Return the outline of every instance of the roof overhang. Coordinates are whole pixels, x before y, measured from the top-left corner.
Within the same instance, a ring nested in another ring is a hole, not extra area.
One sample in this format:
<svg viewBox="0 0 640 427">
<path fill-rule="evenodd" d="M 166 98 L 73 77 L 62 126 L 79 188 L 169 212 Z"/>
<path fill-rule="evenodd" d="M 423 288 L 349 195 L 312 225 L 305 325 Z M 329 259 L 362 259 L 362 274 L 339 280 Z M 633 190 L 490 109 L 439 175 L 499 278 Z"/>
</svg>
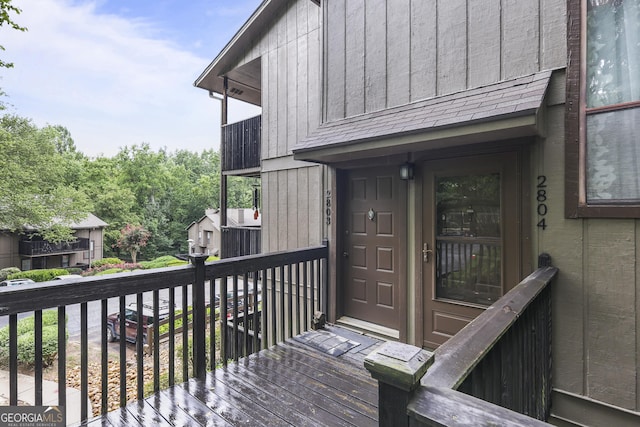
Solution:
<svg viewBox="0 0 640 427">
<path fill-rule="evenodd" d="M 337 163 L 347 160 L 385 156 L 523 137 L 544 136 L 544 100 L 552 73 L 551 69 L 530 75 L 485 86 L 340 120 L 321 124 L 316 131 L 297 144 L 293 150 L 295 159 L 324 163 Z"/>
<path fill-rule="evenodd" d="M 236 66 L 246 52 L 262 35 L 265 29 L 274 22 L 280 7 L 287 4 L 287 0 L 264 0 L 217 56 L 194 82 L 194 86 L 216 93 L 222 94 L 224 90 L 222 77 L 226 75 L 229 79 L 229 87 L 237 89 L 229 91 L 228 96 L 256 105 L 260 105 L 260 62 L 259 58 L 240 67 Z"/>
</svg>

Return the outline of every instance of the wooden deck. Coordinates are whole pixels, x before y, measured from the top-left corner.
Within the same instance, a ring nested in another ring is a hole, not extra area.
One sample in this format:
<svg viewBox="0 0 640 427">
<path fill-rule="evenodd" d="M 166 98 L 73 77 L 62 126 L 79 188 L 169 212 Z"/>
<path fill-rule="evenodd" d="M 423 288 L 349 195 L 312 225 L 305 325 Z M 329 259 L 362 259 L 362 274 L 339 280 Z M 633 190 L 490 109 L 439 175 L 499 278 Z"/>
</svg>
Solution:
<svg viewBox="0 0 640 427">
<path fill-rule="evenodd" d="M 314 426 L 378 426 L 377 404 L 378 400 L 377 382 L 373 380 L 363 366 L 364 357 L 381 343 L 377 340 L 339 328 L 330 327 L 326 330 L 309 332 L 282 343 L 207 374 L 206 381 L 192 380 L 160 392 L 144 400 L 90 421 L 88 425 L 127 426 Z"/>
</svg>

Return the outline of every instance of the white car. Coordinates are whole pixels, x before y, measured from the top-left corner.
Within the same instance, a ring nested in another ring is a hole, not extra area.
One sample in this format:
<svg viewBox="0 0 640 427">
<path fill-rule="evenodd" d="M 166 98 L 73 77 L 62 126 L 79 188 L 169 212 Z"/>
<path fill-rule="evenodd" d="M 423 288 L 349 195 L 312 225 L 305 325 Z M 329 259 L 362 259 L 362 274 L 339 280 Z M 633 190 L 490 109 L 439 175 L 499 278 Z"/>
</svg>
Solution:
<svg viewBox="0 0 640 427">
<path fill-rule="evenodd" d="M 7 280 L 0 282 L 0 286 L 13 286 L 18 285 L 35 283 L 36 282 L 31 279 L 25 278 L 21 278 L 17 279 L 13 279 Z"/>
<path fill-rule="evenodd" d="M 51 280 L 61 280 L 78 279 L 83 277 L 83 276 L 75 274 L 70 274 L 66 275 L 63 275 L 57 276 L 53 279 Z"/>
</svg>

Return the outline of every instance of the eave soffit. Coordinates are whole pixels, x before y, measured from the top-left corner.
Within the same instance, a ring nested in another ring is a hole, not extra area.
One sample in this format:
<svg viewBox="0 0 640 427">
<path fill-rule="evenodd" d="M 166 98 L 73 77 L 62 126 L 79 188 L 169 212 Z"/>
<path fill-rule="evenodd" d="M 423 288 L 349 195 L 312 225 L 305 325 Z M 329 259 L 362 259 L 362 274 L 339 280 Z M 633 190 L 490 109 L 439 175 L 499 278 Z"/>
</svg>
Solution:
<svg viewBox="0 0 640 427">
<path fill-rule="evenodd" d="M 260 106 L 260 99 L 259 95 L 260 83 L 255 81 L 256 69 L 256 61 L 258 68 L 260 64 L 259 60 L 252 61 L 245 66 L 237 67 L 237 71 L 233 69 L 244 52 L 254 44 L 256 39 L 260 37 L 266 28 L 273 23 L 281 9 L 287 5 L 288 0 L 264 0 L 215 58 L 194 82 L 194 86 L 207 90 L 211 93 L 222 94 L 224 90 L 222 78 L 225 74 L 229 76 L 243 93 L 238 94 L 229 93 L 229 96 Z M 320 5 L 320 0 L 310 0 L 315 4 Z M 253 79 L 246 79 L 247 75 L 252 75 Z M 257 71 L 259 80 L 259 67 Z"/>
</svg>

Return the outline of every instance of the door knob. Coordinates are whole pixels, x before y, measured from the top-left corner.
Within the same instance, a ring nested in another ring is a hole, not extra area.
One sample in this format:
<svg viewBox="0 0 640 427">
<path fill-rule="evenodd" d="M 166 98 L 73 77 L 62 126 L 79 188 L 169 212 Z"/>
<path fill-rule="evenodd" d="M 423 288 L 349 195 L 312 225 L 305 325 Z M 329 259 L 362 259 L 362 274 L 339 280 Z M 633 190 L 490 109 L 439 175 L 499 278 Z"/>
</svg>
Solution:
<svg viewBox="0 0 640 427">
<path fill-rule="evenodd" d="M 348 258 L 349 257 L 349 253 L 345 251 L 346 252 L 342 252 L 344 253 L 342 254 L 344 258 Z"/>
<path fill-rule="evenodd" d="M 433 254 L 433 250 L 429 249 L 429 247 L 428 243 L 424 243 L 423 246 L 422 255 L 423 253 L 423 261 L 425 262 L 429 262 L 429 257 L 432 252 Z"/>
</svg>

